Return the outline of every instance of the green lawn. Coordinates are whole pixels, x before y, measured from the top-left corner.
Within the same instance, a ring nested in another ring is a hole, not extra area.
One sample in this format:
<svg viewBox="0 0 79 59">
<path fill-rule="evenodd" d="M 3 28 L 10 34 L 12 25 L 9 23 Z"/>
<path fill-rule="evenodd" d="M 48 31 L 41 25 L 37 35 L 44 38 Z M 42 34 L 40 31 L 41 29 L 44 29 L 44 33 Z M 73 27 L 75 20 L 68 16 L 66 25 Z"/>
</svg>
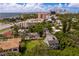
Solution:
<svg viewBox="0 0 79 59">
<path fill-rule="evenodd" d="M 41 44 L 39 43 L 44 41 L 43 40 L 32 40 L 26 43 L 28 44 L 26 45 L 27 49 L 31 49 L 37 45 Z"/>
</svg>

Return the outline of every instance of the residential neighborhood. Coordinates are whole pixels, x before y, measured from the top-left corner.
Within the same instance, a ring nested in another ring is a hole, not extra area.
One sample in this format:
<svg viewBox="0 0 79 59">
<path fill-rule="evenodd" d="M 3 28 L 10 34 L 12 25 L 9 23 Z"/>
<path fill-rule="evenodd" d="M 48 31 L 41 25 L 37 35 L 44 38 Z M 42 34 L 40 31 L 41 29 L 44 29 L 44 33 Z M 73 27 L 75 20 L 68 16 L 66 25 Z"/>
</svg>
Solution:
<svg viewBox="0 0 79 59">
<path fill-rule="evenodd" d="M 1 14 L 2 16 L 1 15 L 0 22 L 0 56 L 79 56 L 79 51 L 78 53 L 79 49 L 79 13 L 73 13 L 73 11 L 71 12 L 68 11 L 72 11 L 64 8 L 65 7 L 59 8 L 59 6 L 58 8 L 59 4 L 57 4 L 58 6 L 53 8 L 54 4 L 52 2 L 51 5 L 52 6 L 50 9 L 48 6 L 49 5 L 51 4 L 45 3 L 47 4 L 45 4 L 39 9 L 40 8 L 35 7 L 36 5 L 40 5 L 39 4 L 35 4 L 35 5 L 34 4 L 35 9 L 31 9 L 29 13 L 29 9 L 28 11 L 27 9 L 28 13 L 23 13 L 26 9 L 21 10 L 21 13 L 17 13 L 18 11 L 15 13 L 2 13 L 7 16 L 3 18 L 2 17 L 3 15 Z M 14 16 L 8 17 L 8 14 L 14 15 L 15 14 L 19 14 Z M 12 12 L 11 10 L 9 11 L 5 11 L 8 12 Z M 41 9 L 43 7 L 46 9 L 44 10 L 45 9 Z M 48 7 L 47 10 L 45 7 Z M 65 5 L 61 3 L 61 4 L 65 6 Z M 31 4 L 30 7 L 28 8 L 31 8 Z M 47 6 L 43 6 L 45 5 L 47 5 Z M 6 8 L 8 8 L 7 6 Z M 26 6 L 25 8 L 27 8 Z M 3 10 L 2 12 L 4 12 Z"/>
<path fill-rule="evenodd" d="M 23 41 L 36 40 L 41 40 L 46 44 L 47 44 L 49 48 L 47 48 L 47 49 L 51 48 L 49 49 L 53 48 L 51 49 L 58 49 L 58 43 L 59 45 L 58 39 L 51 34 L 48 29 L 47 27 L 47 30 L 44 30 L 46 28 L 42 29 L 44 32 L 43 34 L 44 36 L 43 38 L 42 33 L 40 36 L 39 31 L 37 32 L 33 32 L 29 31 L 33 29 L 31 29 L 32 26 L 36 26 L 34 25 L 39 23 L 40 24 L 44 22 L 52 22 L 51 25 L 52 25 L 55 18 L 57 21 L 57 16 L 55 16 L 55 14 L 52 14 L 52 16 L 54 16 L 54 19 L 53 20 L 50 18 L 51 16 L 51 13 L 42 12 L 40 13 L 41 12 L 37 13 L 37 18 L 33 19 L 28 19 L 24 21 L 21 21 L 13 23 L 7 23 L 9 24 L 3 23 L 1 24 L 2 26 L 1 30 L 4 30 L 3 32 L 0 33 L 7 39 L 1 42 L 6 42 L 7 48 L 6 50 L 12 51 L 15 51 L 10 49 L 15 49 L 16 48 L 17 53 L 18 51 L 19 53 L 19 47 L 21 43 L 20 43 L 23 39 Z M 2 44 L 0 45 L 4 44 L 3 45 L 3 46 L 0 47 L 3 51 L 0 53 L 0 55 L 5 55 L 8 54 L 4 52 L 5 50 L 3 47 L 4 45 L 5 47 L 4 43 L 0 43 Z M 12 44 L 13 43 L 13 46 L 15 42 L 16 44 L 15 47 L 9 48 L 11 47 L 8 48 L 8 47 L 9 46 Z M 21 40 L 17 42 L 16 40 L 19 40 Z M 19 46 L 16 47 L 16 46 L 17 44 Z M 52 26 L 51 29 L 52 30 L 53 30 Z M 11 39 L 13 39 L 16 41 L 14 41 Z M 8 40 L 11 40 L 13 41 L 11 42 L 11 41 Z M 10 43 L 12 43 L 9 45 L 7 44 L 9 44 Z M 56 44 L 56 46 L 52 46 L 55 45 Z M 7 30 L 4 29 L 9 29 Z M 44 38 L 45 37 L 47 38 Z M 9 41 L 9 42 L 9 43 L 8 42 Z"/>
</svg>

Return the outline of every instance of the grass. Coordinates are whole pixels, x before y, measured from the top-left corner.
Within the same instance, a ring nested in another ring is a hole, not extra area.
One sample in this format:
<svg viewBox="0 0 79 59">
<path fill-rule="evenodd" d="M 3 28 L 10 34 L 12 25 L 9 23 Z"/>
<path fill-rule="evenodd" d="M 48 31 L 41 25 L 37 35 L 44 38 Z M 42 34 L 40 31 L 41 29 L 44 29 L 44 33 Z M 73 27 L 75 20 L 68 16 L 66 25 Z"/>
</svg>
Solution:
<svg viewBox="0 0 79 59">
<path fill-rule="evenodd" d="M 44 41 L 42 40 L 32 40 L 26 43 L 28 44 L 26 45 L 27 49 L 31 49 L 35 47 L 35 46 L 41 44 L 39 43 Z"/>
</svg>

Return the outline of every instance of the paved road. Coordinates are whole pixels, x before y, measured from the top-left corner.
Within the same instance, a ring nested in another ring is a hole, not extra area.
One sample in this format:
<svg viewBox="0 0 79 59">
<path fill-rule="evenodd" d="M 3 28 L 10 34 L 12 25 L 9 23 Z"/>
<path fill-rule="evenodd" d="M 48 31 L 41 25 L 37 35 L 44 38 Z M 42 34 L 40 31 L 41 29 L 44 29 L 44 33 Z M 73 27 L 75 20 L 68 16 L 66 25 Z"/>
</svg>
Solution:
<svg viewBox="0 0 79 59">
<path fill-rule="evenodd" d="M 0 23 L 0 30 L 7 29 L 5 28 L 9 28 L 13 25 L 7 24 Z"/>
</svg>

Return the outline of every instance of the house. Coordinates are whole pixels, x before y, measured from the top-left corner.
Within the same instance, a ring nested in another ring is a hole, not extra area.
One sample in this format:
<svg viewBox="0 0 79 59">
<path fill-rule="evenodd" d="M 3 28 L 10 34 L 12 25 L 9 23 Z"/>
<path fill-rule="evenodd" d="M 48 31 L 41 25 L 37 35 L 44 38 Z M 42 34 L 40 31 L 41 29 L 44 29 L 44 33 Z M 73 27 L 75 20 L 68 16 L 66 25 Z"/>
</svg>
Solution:
<svg viewBox="0 0 79 59">
<path fill-rule="evenodd" d="M 12 37 L 12 32 L 9 31 L 2 34 L 6 37 Z"/>
<path fill-rule="evenodd" d="M 56 20 L 56 21 L 58 25 L 58 26 L 62 26 L 62 24 L 61 20 Z"/>
<path fill-rule="evenodd" d="M 46 30 L 46 36 L 44 40 L 44 41 L 48 46 L 50 49 L 58 49 L 59 45 L 59 42 L 57 38 L 48 31 L 50 30 Z"/>
<path fill-rule="evenodd" d="M 19 47 L 21 39 L 22 38 L 12 38 L 14 39 L 9 39 L 6 41 L 0 41 L 0 47 L 1 51 L 0 52 L 0 56 L 3 55 L 7 55 L 5 54 L 9 51 L 14 52 L 19 52 Z"/>
<path fill-rule="evenodd" d="M 56 29 L 55 27 L 52 27 L 53 33 L 54 35 L 57 31 L 58 32 L 62 30 L 59 30 L 63 28 L 61 27 L 59 27 L 60 29 Z"/>
<path fill-rule="evenodd" d="M 40 39 L 40 37 L 38 33 L 30 33 L 27 35 L 31 38 L 29 39 Z"/>
<path fill-rule="evenodd" d="M 37 33 L 28 33 L 26 37 L 26 39 L 40 39 L 40 35 Z"/>
</svg>

